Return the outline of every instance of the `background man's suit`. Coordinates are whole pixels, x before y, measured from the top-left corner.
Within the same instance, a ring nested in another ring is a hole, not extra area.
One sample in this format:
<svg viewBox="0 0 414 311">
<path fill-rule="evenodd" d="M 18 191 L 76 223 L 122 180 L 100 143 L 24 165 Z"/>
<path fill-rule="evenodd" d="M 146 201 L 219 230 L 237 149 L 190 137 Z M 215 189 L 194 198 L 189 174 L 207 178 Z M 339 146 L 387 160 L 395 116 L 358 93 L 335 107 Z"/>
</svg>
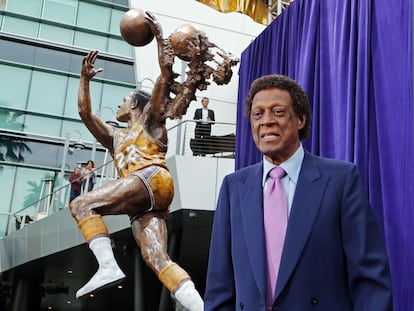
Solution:
<svg viewBox="0 0 414 311">
<path fill-rule="evenodd" d="M 289 219 L 284 248 L 274 298 L 273 310 L 300 311 L 314 310 L 325 311 L 392 311 L 391 283 L 385 248 L 378 236 L 380 235 L 372 210 L 366 198 L 357 169 L 353 164 L 317 157 L 305 152 Z M 263 221 L 263 194 L 262 185 L 263 163 L 259 163 L 229 175 L 224 179 L 220 193 L 213 228 L 208 270 L 205 300 L 205 311 L 216 310 L 241 310 L 258 311 L 265 310 L 266 296 L 266 257 Z"/>
<path fill-rule="evenodd" d="M 198 122 L 196 123 L 195 132 L 195 139 L 199 138 L 212 135 L 211 134 L 211 124 L 213 123 L 206 123 Z M 197 120 L 202 119 L 202 108 L 198 108 L 195 112 L 193 120 Z M 208 109 L 208 117 L 211 121 L 215 121 L 214 111 L 210 109 Z"/>
</svg>

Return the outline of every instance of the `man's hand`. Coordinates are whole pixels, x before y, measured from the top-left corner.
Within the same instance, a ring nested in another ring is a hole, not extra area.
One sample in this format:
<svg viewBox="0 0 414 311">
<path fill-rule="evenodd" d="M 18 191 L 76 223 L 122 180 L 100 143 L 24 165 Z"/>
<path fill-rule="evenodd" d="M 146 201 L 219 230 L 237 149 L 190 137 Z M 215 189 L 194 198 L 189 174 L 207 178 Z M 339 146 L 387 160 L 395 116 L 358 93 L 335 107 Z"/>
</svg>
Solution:
<svg viewBox="0 0 414 311">
<path fill-rule="evenodd" d="M 150 27 L 153 34 L 157 39 L 157 40 L 162 39 L 163 34 L 161 25 L 154 15 L 150 12 L 149 11 L 145 11 L 146 14 L 145 19 Z"/>
<path fill-rule="evenodd" d="M 82 62 L 81 75 L 81 77 L 83 77 L 88 80 L 91 80 L 95 75 L 104 70 L 101 68 L 96 68 L 95 69 L 94 64 L 97 58 L 98 52 L 99 51 L 90 51 L 84 58 Z"/>
</svg>

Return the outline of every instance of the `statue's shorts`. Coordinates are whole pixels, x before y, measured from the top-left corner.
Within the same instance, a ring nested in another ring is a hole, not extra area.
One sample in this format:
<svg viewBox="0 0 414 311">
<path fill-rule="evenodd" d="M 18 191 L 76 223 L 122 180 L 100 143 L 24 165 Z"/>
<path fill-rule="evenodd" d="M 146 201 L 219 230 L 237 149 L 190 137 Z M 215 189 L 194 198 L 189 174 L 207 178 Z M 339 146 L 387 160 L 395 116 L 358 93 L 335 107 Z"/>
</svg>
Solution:
<svg viewBox="0 0 414 311">
<path fill-rule="evenodd" d="M 148 192 L 150 199 L 150 207 L 145 211 L 139 213 L 131 217 L 130 218 L 131 223 L 138 218 L 147 213 L 153 213 L 162 218 L 166 220 L 169 214 L 169 207 L 172 201 L 174 194 L 174 189 L 173 180 L 168 170 L 162 167 L 153 165 L 134 172 L 130 174 L 137 177 L 142 181 L 146 188 Z"/>
</svg>

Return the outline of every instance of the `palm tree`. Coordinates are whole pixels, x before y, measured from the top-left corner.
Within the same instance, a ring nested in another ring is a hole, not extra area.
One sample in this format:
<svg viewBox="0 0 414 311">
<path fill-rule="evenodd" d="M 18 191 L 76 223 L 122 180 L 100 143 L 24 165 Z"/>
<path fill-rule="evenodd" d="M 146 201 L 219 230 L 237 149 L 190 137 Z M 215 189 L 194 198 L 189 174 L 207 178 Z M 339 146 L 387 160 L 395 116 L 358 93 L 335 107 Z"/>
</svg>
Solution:
<svg viewBox="0 0 414 311">
<path fill-rule="evenodd" d="M 30 148 L 23 140 L 10 137 L 3 136 L 0 136 L 0 161 L 10 160 L 16 162 L 21 162 L 25 160 L 23 155 L 25 152 L 32 153 Z M 10 111 L 4 108 L 0 108 L 0 124 L 2 128 L 16 130 L 22 130 L 24 127 L 23 123 L 17 120 L 24 113 Z"/>
<path fill-rule="evenodd" d="M 23 206 L 28 207 L 38 201 L 41 193 L 42 183 L 42 181 L 38 182 L 34 181 L 28 181 L 29 186 L 31 187 L 28 191 L 26 196 L 25 197 L 24 201 Z M 42 179 L 42 180 L 53 179 L 53 177 L 51 174 L 45 173 Z"/>
</svg>

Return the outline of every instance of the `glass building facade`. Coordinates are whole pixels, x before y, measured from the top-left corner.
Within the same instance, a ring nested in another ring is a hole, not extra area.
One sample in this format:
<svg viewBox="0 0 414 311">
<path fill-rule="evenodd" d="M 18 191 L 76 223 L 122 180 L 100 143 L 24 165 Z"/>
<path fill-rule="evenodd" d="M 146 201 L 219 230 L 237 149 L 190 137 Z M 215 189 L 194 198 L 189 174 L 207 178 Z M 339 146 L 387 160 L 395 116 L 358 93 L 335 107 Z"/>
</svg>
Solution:
<svg viewBox="0 0 414 311">
<path fill-rule="evenodd" d="M 43 179 L 52 179 L 55 188 L 59 186 L 59 173 L 63 164 L 66 176 L 75 168 L 93 157 L 97 167 L 103 164 L 105 151 L 101 145 L 95 144 L 93 138 L 80 119 L 77 110 L 77 97 L 81 64 L 83 58 L 89 50 L 99 50 L 99 55 L 95 65 L 104 69 L 91 82 L 92 109 L 104 120 L 112 119 L 121 99 L 136 86 L 133 48 L 122 39 L 119 29 L 119 25 L 122 15 L 129 9 L 127 0 L 100 1 L 96 0 L 0 0 L 0 192 L 0 237 L 5 235 L 14 219 L 14 214 L 34 204 L 39 198 Z M 87 145 L 85 149 L 80 150 L 70 147 L 64 164 L 63 155 L 66 136 L 71 144 L 81 139 Z"/>
</svg>

